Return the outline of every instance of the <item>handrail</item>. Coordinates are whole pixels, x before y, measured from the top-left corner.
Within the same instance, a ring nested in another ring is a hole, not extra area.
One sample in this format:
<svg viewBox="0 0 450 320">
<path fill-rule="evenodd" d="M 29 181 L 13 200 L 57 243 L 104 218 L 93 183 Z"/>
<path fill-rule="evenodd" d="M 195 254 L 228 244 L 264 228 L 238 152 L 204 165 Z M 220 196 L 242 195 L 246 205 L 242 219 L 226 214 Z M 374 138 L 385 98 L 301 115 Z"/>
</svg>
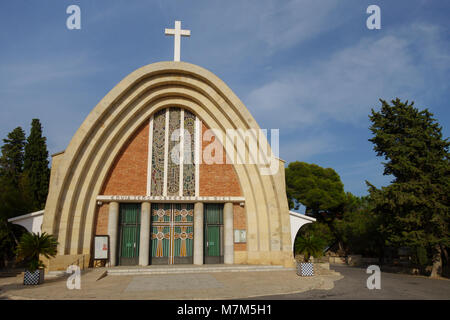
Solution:
<svg viewBox="0 0 450 320">
<path fill-rule="evenodd" d="M 74 261 L 70 264 L 67 266 L 73 265 L 77 265 L 82 270 L 84 270 L 85 256 L 83 253 L 82 257 L 78 257 L 77 260 Z M 80 259 L 82 259 L 82 264 L 80 267 L 79 261 L 80 263 Z"/>
</svg>

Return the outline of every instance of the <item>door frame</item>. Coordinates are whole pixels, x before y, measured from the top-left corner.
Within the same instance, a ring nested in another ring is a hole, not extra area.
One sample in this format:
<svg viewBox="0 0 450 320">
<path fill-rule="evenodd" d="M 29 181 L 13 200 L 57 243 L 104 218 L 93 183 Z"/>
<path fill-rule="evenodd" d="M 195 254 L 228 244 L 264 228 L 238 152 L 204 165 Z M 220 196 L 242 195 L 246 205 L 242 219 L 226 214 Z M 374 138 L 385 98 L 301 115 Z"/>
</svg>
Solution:
<svg viewBox="0 0 450 320">
<path fill-rule="evenodd" d="M 127 266 L 138 265 L 139 261 L 139 251 L 140 233 L 141 211 L 141 203 L 119 203 L 119 236 L 118 238 L 119 244 L 117 247 L 118 252 L 117 253 L 118 261 L 118 265 L 123 266 Z M 123 227 L 124 225 L 131 226 L 135 225 L 136 230 L 134 252 L 134 257 L 130 258 L 126 258 L 122 257 Z M 136 216 L 136 220 L 134 224 L 128 223 L 122 223 L 122 210 L 125 206 L 129 206 L 134 204 L 138 209 L 138 213 Z"/>
<path fill-rule="evenodd" d="M 223 211 L 224 203 L 204 203 L 204 209 L 203 215 L 204 224 L 203 229 L 204 227 L 203 252 L 203 256 L 204 264 L 224 264 L 224 230 L 223 215 Z M 219 226 L 219 256 L 208 256 L 208 226 Z M 220 206 L 220 213 L 219 223 L 208 223 L 207 216 L 207 210 L 208 206 Z"/>
</svg>

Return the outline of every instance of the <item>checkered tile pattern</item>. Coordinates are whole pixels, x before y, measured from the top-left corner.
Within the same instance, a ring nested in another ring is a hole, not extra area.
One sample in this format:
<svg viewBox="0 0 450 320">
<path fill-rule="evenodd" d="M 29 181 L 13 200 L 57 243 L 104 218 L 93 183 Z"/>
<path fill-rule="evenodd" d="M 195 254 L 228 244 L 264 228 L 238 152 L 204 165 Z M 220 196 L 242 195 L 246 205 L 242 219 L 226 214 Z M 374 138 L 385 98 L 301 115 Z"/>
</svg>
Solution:
<svg viewBox="0 0 450 320">
<path fill-rule="evenodd" d="M 41 283 L 41 276 L 44 274 L 37 270 L 34 272 L 25 271 L 24 278 L 24 285 L 37 285 Z"/>
<path fill-rule="evenodd" d="M 313 264 L 311 263 L 299 263 L 297 266 L 297 274 L 301 276 L 312 276 L 314 275 L 314 271 Z"/>
</svg>

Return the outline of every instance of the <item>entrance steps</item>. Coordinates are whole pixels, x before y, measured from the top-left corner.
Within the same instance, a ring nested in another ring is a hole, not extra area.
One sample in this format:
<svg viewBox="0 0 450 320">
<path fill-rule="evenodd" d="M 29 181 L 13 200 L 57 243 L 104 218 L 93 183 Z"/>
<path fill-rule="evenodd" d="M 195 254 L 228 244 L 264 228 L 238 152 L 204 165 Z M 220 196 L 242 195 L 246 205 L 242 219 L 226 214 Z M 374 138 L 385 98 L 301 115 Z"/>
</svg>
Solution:
<svg viewBox="0 0 450 320">
<path fill-rule="evenodd" d="M 125 266 L 108 268 L 106 269 L 107 275 L 115 276 L 140 275 L 149 275 L 172 274 L 199 273 L 231 272 L 249 272 L 272 271 L 292 271 L 296 268 L 287 268 L 282 266 L 268 265 L 227 265 L 219 264 L 217 265 L 204 265 L 200 266 L 196 265 L 187 265 L 183 266 L 177 265 L 168 265 L 148 266 L 144 267 L 140 266 L 132 267 L 123 267 Z"/>
<path fill-rule="evenodd" d="M 47 273 L 46 273 L 44 277 L 47 278 L 60 278 L 67 277 L 72 274 L 74 272 L 68 273 L 65 271 L 58 270 L 56 271 L 50 271 Z M 81 275 L 83 275 L 88 271 L 86 270 L 91 270 L 89 269 L 83 269 L 85 270 L 81 270 Z"/>
</svg>

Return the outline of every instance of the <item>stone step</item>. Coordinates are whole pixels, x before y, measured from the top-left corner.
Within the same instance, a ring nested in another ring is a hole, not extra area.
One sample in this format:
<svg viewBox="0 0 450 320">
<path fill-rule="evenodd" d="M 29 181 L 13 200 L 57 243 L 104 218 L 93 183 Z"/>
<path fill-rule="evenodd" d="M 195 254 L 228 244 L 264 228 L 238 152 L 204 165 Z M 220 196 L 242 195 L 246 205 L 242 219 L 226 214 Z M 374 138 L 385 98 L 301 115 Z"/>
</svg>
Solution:
<svg viewBox="0 0 450 320">
<path fill-rule="evenodd" d="M 69 274 L 65 271 L 59 270 L 57 271 L 50 271 L 44 275 L 46 276 L 44 277 L 52 278 L 63 277 L 67 277 L 71 274 Z M 81 274 L 82 276 L 85 272 L 85 270 L 81 270 Z"/>
<path fill-rule="evenodd" d="M 282 266 L 246 266 L 198 266 L 182 267 L 162 266 L 140 267 L 133 267 L 127 268 L 123 267 L 109 268 L 107 270 L 107 275 L 146 275 L 169 274 L 198 273 L 225 272 L 249 272 L 272 271 L 291 271 L 296 269 L 294 268 L 286 268 Z"/>
<path fill-rule="evenodd" d="M 46 273 L 44 277 L 47 278 L 55 278 L 68 276 L 69 275 L 65 272 L 67 271 L 48 271 L 50 272 Z"/>
<path fill-rule="evenodd" d="M 12 277 L 16 277 L 18 275 L 22 273 L 20 272 L 0 272 L 0 278 Z"/>
</svg>

